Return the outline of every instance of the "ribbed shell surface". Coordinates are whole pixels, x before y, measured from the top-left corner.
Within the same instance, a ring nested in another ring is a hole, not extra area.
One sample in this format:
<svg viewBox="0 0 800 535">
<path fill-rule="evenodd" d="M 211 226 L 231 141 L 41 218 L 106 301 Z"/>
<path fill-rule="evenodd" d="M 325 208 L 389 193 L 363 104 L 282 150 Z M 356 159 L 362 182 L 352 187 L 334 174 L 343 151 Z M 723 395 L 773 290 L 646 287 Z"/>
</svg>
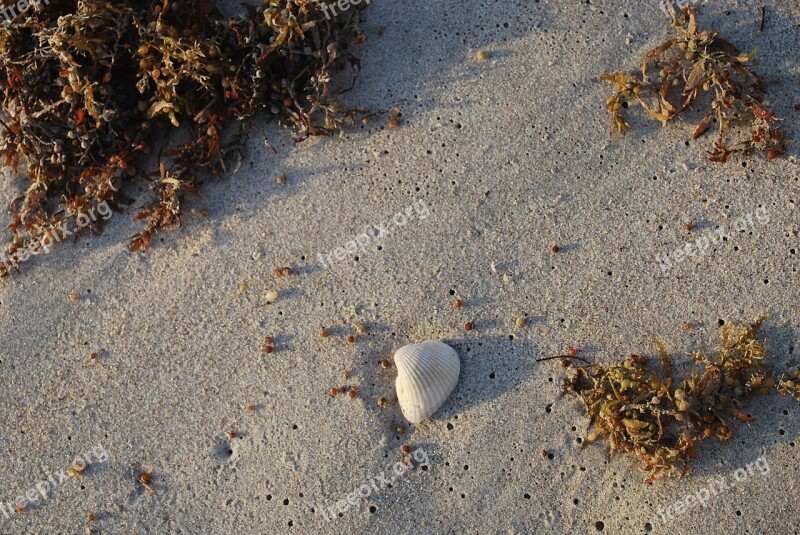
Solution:
<svg viewBox="0 0 800 535">
<path fill-rule="evenodd" d="M 454 389 L 457 383 L 460 371 L 460 359 L 455 349 L 440 341 L 428 341 L 420 343 L 406 345 L 396 351 L 394 359 L 398 372 L 396 387 L 399 405 L 405 418 L 412 423 L 419 423 L 431 416 L 443 403 Z"/>
</svg>

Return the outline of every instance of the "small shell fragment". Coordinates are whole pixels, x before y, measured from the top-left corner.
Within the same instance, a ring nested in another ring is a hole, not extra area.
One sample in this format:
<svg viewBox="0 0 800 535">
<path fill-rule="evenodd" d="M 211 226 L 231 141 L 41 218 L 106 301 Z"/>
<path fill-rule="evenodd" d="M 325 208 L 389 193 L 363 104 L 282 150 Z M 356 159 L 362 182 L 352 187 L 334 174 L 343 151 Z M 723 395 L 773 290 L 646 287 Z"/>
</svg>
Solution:
<svg viewBox="0 0 800 535">
<path fill-rule="evenodd" d="M 460 358 L 454 349 L 441 341 L 433 340 L 401 347 L 394 355 L 394 360 L 398 370 L 396 385 L 398 400 L 401 410 L 406 419 L 412 423 L 420 423 L 432 415 L 444 402 L 454 389 L 457 383 L 460 371 Z"/>
</svg>

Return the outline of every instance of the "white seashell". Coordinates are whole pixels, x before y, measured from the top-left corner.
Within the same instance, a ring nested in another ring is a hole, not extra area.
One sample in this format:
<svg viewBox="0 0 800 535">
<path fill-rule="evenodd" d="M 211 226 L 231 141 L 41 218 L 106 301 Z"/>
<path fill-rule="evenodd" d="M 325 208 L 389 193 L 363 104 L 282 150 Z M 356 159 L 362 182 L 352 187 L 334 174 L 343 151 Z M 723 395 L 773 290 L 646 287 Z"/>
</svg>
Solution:
<svg viewBox="0 0 800 535">
<path fill-rule="evenodd" d="M 412 423 L 419 423 L 431 416 L 443 403 L 454 389 L 458 380 L 460 369 L 460 358 L 454 349 L 441 341 L 433 340 L 401 347 L 394 355 L 394 360 L 398 370 L 396 385 L 398 400 L 403 416 Z"/>
</svg>

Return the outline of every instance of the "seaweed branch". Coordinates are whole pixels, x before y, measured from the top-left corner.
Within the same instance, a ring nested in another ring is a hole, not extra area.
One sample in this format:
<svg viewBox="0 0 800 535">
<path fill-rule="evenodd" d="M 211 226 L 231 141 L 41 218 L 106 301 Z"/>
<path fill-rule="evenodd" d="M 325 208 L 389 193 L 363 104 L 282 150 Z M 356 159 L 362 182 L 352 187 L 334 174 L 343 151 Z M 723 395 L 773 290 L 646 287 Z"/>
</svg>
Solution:
<svg viewBox="0 0 800 535">
<path fill-rule="evenodd" d="M 618 452 L 633 454 L 640 462 L 640 468 L 649 474 L 646 480 L 649 484 L 661 476 L 678 470 L 682 476 L 688 472 L 691 460 L 697 456 L 697 444 L 714 437 L 723 442 L 732 438 L 734 422 L 750 423 L 754 419 L 743 410 L 749 400 L 777 388 L 781 394 L 790 394 L 800 401 L 800 370 L 793 368 L 787 378 L 776 379 L 770 366 L 765 363 L 765 345 L 756 338 L 766 316 L 762 316 L 752 324 L 742 327 L 727 324 L 722 331 L 722 343 L 715 356 L 710 357 L 698 352 L 694 355 L 695 369 L 674 387 L 670 359 L 662 343 L 657 341 L 663 370 L 661 374 L 648 369 L 648 358 L 633 354 L 615 367 L 595 363 L 575 367 L 573 359 L 563 358 L 562 365 L 572 373 L 564 382 L 562 389 L 583 402 L 590 421 L 589 435 L 583 442 L 584 447 L 600 439 L 607 440 L 612 455 Z"/>
<path fill-rule="evenodd" d="M 774 159 L 785 153 L 788 142 L 776 124 L 779 120 L 764 102 L 765 90 L 762 78 L 750 68 L 749 64 L 757 50 L 743 54 L 730 42 L 713 31 L 699 31 L 694 7 L 683 6 L 677 13 L 669 2 L 665 2 L 676 36 L 664 42 L 644 55 L 639 73 L 603 73 L 600 78 L 615 84 L 616 88 L 605 104 L 611 116 L 611 131 L 619 136 L 631 126 L 622 115 L 629 102 L 640 105 L 650 117 L 665 125 L 698 102 L 700 95 L 710 93 L 710 104 L 693 133 L 692 138 L 697 140 L 716 124 L 718 131 L 717 138 L 708 154 L 709 161 L 724 163 L 736 152 L 748 156 L 754 153 L 762 153 L 769 159 Z M 734 140 L 729 139 L 732 131 L 739 133 Z"/>
<path fill-rule="evenodd" d="M 358 25 L 364 4 L 329 18 L 319 0 L 264 0 L 260 6 L 244 4 L 244 14 L 226 18 L 211 0 L 56 0 L 26 4 L 27 10 L 12 9 L 19 2 L 0 0 L 14 21 L 0 27 L 0 153 L 3 164 L 17 172 L 22 164 L 29 177 L 28 189 L 11 204 L 11 242 L 4 253 L 13 260 L 22 250 L 36 249 L 38 241 L 67 217 L 85 216 L 103 202 L 118 211 L 127 200 L 119 191 L 133 180 L 144 180 L 155 196 L 135 216 L 145 227 L 131 239 L 131 251 L 146 251 L 154 234 L 179 226 L 185 193 L 196 194 L 202 177 L 234 172 L 242 158 L 237 147 L 258 113 L 292 127 L 294 141 L 339 131 L 349 116 L 338 109 L 330 86 L 335 72 L 350 70 L 356 78 L 360 65 L 350 49 L 365 39 Z M 0 275 L 8 274 L 13 261 L 0 250 Z M 175 145 L 173 132 L 189 140 Z M 148 155 L 158 156 L 156 171 Z"/>
</svg>

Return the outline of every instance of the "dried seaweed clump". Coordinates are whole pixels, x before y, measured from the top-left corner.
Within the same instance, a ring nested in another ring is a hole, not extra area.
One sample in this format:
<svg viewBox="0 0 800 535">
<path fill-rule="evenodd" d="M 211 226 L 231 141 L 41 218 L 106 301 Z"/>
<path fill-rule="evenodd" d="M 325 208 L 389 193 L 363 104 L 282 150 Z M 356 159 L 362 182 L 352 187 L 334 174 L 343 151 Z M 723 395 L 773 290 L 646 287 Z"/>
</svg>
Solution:
<svg viewBox="0 0 800 535">
<path fill-rule="evenodd" d="M 576 356 L 558 356 L 571 372 L 571 377 L 565 380 L 563 389 L 583 401 L 591 421 L 589 434 L 583 445 L 591 444 L 599 438 L 607 439 L 612 456 L 615 452 L 631 453 L 641 461 L 641 469 L 649 474 L 647 482 L 678 469 L 683 476 L 690 468 L 690 459 L 695 458 L 697 444 L 715 436 L 721 441 L 730 440 L 734 422 L 751 422 L 752 418 L 743 411 L 750 397 L 763 394 L 778 386 L 783 393 L 791 392 L 800 400 L 800 391 L 793 382 L 783 380 L 777 385 L 771 369 L 764 361 L 766 348 L 756 338 L 765 316 L 745 327 L 725 326 L 722 332 L 722 344 L 715 358 L 696 353 L 693 358 L 700 368 L 692 371 L 690 376 L 679 381 L 674 381 L 669 357 L 660 340 L 657 345 L 663 370 L 661 374 L 648 370 L 646 356 L 632 355 L 619 365 L 610 367 L 589 363 Z M 581 360 L 587 365 L 577 365 Z"/>
<path fill-rule="evenodd" d="M 319 0 L 264 0 L 260 6 L 243 4 L 244 13 L 228 19 L 210 0 L 55 0 L 31 3 L 0 0 L 0 5 L 12 20 L 0 25 L 0 156 L 16 171 L 22 162 L 30 178 L 27 191 L 12 203 L 11 242 L 6 252 L 12 258 L 40 250 L 45 236 L 56 242 L 67 236 L 75 220 L 84 218 L 103 203 L 117 210 L 125 200 L 120 188 L 135 178 L 146 181 L 156 198 L 135 216 L 145 221 L 145 228 L 132 239 L 131 250 L 146 250 L 154 233 L 179 226 L 183 194 L 195 193 L 201 173 L 216 175 L 234 170 L 241 160 L 235 149 L 258 112 L 292 126 L 295 141 L 311 135 L 327 135 L 339 129 L 346 115 L 333 103 L 329 87 L 333 74 L 351 65 L 355 77 L 361 65 L 349 50 L 365 38 L 357 26 L 363 4 L 329 18 Z M 0 274 L 8 274 L 10 263 L 0 263 Z M 95 224 L 86 227 L 98 232 Z"/>
<path fill-rule="evenodd" d="M 777 117 L 764 105 L 765 89 L 761 77 L 750 69 L 748 63 L 756 53 L 743 54 L 731 43 L 712 31 L 698 31 L 695 8 L 683 6 L 677 14 L 668 1 L 667 4 L 677 36 L 663 43 L 645 55 L 641 67 L 641 76 L 621 72 L 601 75 L 602 79 L 616 84 L 616 90 L 605 104 L 612 117 L 612 130 L 620 135 L 630 126 L 621 115 L 629 102 L 640 104 L 649 115 L 664 125 L 691 107 L 702 93 L 710 93 L 710 109 L 700 121 L 693 135 L 693 139 L 700 137 L 716 123 L 718 128 L 718 137 L 708 155 L 709 160 L 724 163 L 734 152 L 747 156 L 760 152 L 771 160 L 784 153 L 787 142 L 782 131 L 775 127 Z M 656 71 L 655 80 L 650 76 Z M 731 131 L 736 133 L 730 140 Z"/>
</svg>

